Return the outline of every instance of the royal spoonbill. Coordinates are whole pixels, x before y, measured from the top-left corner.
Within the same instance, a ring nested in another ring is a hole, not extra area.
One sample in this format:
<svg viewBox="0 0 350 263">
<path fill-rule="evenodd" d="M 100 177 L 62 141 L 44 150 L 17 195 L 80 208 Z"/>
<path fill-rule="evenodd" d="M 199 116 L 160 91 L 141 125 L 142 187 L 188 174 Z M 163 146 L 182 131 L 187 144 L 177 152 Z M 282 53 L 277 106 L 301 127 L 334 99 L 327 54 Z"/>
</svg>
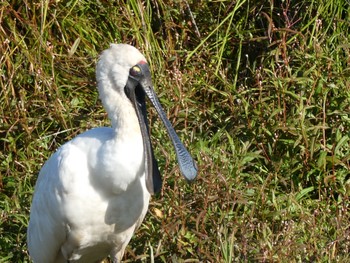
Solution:
<svg viewBox="0 0 350 263">
<path fill-rule="evenodd" d="M 145 58 L 135 47 L 125 44 L 112 44 L 109 49 L 102 52 L 96 67 L 96 76 L 100 98 L 112 124 L 112 128 L 102 127 L 87 131 L 61 146 L 46 162 L 39 173 L 33 197 L 27 234 L 28 251 L 33 261 L 38 263 L 63 262 L 96 262 L 110 255 L 114 262 L 121 262 L 124 251 L 134 232 L 140 225 L 147 211 L 151 194 L 161 189 L 161 178 L 151 145 L 146 112 L 146 95 L 155 108 L 165 126 L 176 152 L 181 172 L 189 182 L 196 177 L 197 169 L 194 161 L 177 136 L 161 106 L 154 91 L 149 68 Z"/>
</svg>

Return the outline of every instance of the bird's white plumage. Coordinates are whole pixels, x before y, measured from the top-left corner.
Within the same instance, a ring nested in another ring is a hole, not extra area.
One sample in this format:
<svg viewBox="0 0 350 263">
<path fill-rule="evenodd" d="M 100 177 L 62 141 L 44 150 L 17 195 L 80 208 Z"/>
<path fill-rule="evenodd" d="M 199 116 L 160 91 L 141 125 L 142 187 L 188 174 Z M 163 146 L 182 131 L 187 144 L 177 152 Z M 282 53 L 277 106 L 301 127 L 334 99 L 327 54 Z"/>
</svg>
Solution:
<svg viewBox="0 0 350 263">
<path fill-rule="evenodd" d="M 125 248 L 130 240 L 133 233 L 142 221 L 147 211 L 150 196 L 145 185 L 145 163 L 142 138 L 137 117 L 132 104 L 123 91 L 126 84 L 130 68 L 141 61 L 146 61 L 143 55 L 134 47 L 122 44 L 113 45 L 101 55 L 97 66 L 96 73 L 100 97 L 112 123 L 112 128 L 95 128 L 80 135 L 63 145 L 44 165 L 40 172 L 35 189 L 28 228 L 28 247 L 31 258 L 37 263 L 64 262 L 95 262 L 102 259 L 111 254 L 115 261 L 120 261 Z"/>
</svg>

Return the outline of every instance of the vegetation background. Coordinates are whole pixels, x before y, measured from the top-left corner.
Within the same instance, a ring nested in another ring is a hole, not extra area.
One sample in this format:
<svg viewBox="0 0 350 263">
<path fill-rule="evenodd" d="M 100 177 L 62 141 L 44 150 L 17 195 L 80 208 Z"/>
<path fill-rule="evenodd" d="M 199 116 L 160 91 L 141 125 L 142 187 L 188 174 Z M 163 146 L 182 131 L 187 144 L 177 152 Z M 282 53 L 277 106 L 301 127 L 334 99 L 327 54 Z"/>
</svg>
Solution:
<svg viewBox="0 0 350 263">
<path fill-rule="evenodd" d="M 350 139 L 350 29 L 349 0 L 319 1 L 268 0 L 200 1 L 161 0 L 99 1 L 78 0 L 2 1 L 0 5 L 0 207 L 0 262 L 29 262 L 26 246 L 26 228 L 33 189 L 40 167 L 60 145 L 89 128 L 110 125 L 97 94 L 94 72 L 98 54 L 113 42 L 130 43 L 141 49 L 150 62 L 158 95 L 173 125 L 198 162 L 200 173 L 196 183 L 189 185 L 181 178 L 171 145 L 163 128 L 152 110 L 152 136 L 164 179 L 164 187 L 161 193 L 153 198 L 145 221 L 127 248 L 124 262 L 350 262 Z"/>
</svg>

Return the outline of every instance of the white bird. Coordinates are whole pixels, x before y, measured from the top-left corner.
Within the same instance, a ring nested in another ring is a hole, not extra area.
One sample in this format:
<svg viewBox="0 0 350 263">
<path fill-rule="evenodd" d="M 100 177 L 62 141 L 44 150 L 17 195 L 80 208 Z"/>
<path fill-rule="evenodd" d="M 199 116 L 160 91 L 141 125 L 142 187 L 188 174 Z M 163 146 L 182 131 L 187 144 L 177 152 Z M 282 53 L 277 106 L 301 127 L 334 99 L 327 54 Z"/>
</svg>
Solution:
<svg viewBox="0 0 350 263">
<path fill-rule="evenodd" d="M 110 255 L 114 262 L 121 262 L 124 251 L 134 232 L 140 225 L 147 211 L 151 194 L 161 189 L 161 179 L 150 141 L 146 113 L 145 94 L 149 98 L 162 120 L 174 145 L 182 174 L 189 182 L 196 177 L 197 168 L 191 156 L 180 141 L 165 115 L 153 89 L 149 67 L 144 56 L 134 47 L 124 44 L 113 44 L 101 54 L 96 70 L 96 75 L 100 97 L 112 124 L 112 128 L 102 127 L 93 129 L 83 133 L 60 147 L 42 167 L 35 188 L 31 209 L 27 235 L 28 250 L 33 261 L 38 263 L 63 262 L 96 262 Z"/>
</svg>

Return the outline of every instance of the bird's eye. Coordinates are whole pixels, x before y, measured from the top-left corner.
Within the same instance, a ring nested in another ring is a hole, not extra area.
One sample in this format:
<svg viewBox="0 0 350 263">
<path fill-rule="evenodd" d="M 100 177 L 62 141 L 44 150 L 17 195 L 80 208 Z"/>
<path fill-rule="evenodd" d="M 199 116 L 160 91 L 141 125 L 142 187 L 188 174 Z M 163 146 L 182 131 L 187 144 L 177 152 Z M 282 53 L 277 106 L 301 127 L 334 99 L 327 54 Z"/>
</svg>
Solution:
<svg viewBox="0 0 350 263">
<path fill-rule="evenodd" d="M 140 76 L 142 73 L 141 68 L 137 65 L 133 66 L 130 70 L 130 72 L 129 72 L 131 76 L 135 76 L 133 77 Z"/>
</svg>

